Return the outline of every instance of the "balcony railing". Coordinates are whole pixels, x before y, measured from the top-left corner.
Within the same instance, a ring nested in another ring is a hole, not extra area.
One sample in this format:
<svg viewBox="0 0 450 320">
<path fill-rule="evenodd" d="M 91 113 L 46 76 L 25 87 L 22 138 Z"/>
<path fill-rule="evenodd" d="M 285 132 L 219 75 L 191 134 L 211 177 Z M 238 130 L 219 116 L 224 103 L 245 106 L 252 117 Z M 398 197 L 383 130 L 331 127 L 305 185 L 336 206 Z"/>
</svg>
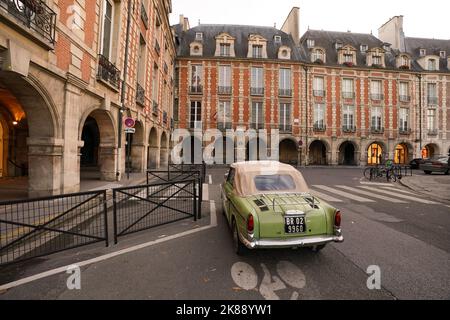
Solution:
<svg viewBox="0 0 450 320">
<path fill-rule="evenodd" d="M 141 18 L 143 22 L 146 29 L 148 29 L 148 21 L 149 21 L 147 13 L 143 2 L 141 5 Z"/>
<path fill-rule="evenodd" d="M 313 130 L 316 132 L 325 132 L 326 130 L 326 125 L 324 124 L 315 123 L 313 127 Z"/>
<path fill-rule="evenodd" d="M 429 129 L 428 131 L 428 135 L 433 136 L 437 136 L 438 134 L 438 129 Z"/>
<path fill-rule="evenodd" d="M 157 52 L 158 55 L 160 55 L 160 50 L 161 52 L 160 46 L 158 40 L 155 39 L 155 47 L 154 47 L 156 52 Z"/>
<path fill-rule="evenodd" d="M 408 95 L 400 95 L 399 98 L 400 102 L 409 102 L 411 101 L 411 97 Z"/>
<path fill-rule="evenodd" d="M 345 125 L 342 127 L 342 131 L 345 133 L 352 133 L 356 132 L 356 126 L 352 125 Z"/>
<path fill-rule="evenodd" d="M 166 111 L 164 111 L 163 114 L 163 124 L 167 125 L 168 121 L 168 115 Z"/>
<path fill-rule="evenodd" d="M 44 1 L 40 0 L 0 0 L 0 15 L 4 15 L 3 11 L 6 11 L 10 15 L 14 17 L 22 23 L 26 27 L 37 33 L 51 44 L 55 45 L 56 13 L 47 6 Z"/>
<path fill-rule="evenodd" d="M 262 123 L 251 123 L 249 127 L 251 128 L 249 129 L 256 129 L 254 130 L 264 129 L 264 124 Z"/>
<path fill-rule="evenodd" d="M 438 98 L 436 97 L 428 97 L 427 99 L 428 105 L 437 105 L 438 101 Z"/>
<path fill-rule="evenodd" d="M 407 135 L 411 134 L 412 131 L 411 128 L 399 128 L 399 134 L 403 135 Z"/>
<path fill-rule="evenodd" d="M 106 82 L 112 86 L 117 89 L 119 88 L 120 80 L 120 73 L 119 69 L 104 56 L 99 54 L 98 59 L 98 69 L 97 80 L 101 80 Z"/>
<path fill-rule="evenodd" d="M 316 97 L 324 97 L 325 95 L 325 91 L 323 90 L 313 90 L 313 95 Z"/>
<path fill-rule="evenodd" d="M 164 62 L 164 66 L 163 67 L 165 75 L 166 74 L 168 74 L 168 67 L 166 63 L 167 62 Z"/>
<path fill-rule="evenodd" d="M 292 89 L 279 89 L 279 96 L 286 97 L 292 97 Z"/>
<path fill-rule="evenodd" d="M 136 87 L 136 102 L 142 106 L 146 105 L 145 104 L 145 91 L 143 87 L 138 83 Z"/>
<path fill-rule="evenodd" d="M 152 110 L 152 114 L 156 116 L 158 116 L 159 112 L 158 111 L 158 103 L 155 101 L 153 101 Z"/>
<path fill-rule="evenodd" d="M 218 122 L 217 124 L 217 128 L 220 130 L 227 130 L 232 129 L 232 123 L 230 122 Z"/>
<path fill-rule="evenodd" d="M 384 128 L 382 127 L 371 127 L 371 133 L 374 134 L 380 134 L 384 133 Z"/>
<path fill-rule="evenodd" d="M 251 87 L 251 95 L 264 95 L 264 88 Z"/>
<path fill-rule="evenodd" d="M 192 94 L 202 94 L 203 90 L 202 86 L 200 85 L 196 85 L 198 86 L 190 86 L 189 92 Z"/>
<path fill-rule="evenodd" d="M 280 124 L 279 127 L 279 131 L 283 133 L 291 133 L 292 131 L 292 125 Z"/>
<path fill-rule="evenodd" d="M 379 101 L 384 99 L 384 95 L 382 94 L 380 94 L 376 93 L 378 94 L 371 94 L 370 97 L 371 95 L 371 100 Z"/>
<path fill-rule="evenodd" d="M 342 92 L 342 95 L 344 99 L 353 99 L 355 97 L 355 93 L 353 92 Z"/>
<path fill-rule="evenodd" d="M 221 94 L 231 94 L 232 92 L 232 87 L 230 86 L 218 86 L 218 93 Z"/>
</svg>

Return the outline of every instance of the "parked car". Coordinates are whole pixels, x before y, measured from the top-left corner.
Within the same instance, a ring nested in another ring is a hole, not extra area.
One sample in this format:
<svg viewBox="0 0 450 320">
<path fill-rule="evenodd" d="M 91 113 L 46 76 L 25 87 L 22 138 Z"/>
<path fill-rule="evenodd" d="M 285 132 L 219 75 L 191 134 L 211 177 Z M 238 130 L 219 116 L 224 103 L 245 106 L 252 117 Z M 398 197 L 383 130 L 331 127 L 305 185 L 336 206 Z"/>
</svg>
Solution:
<svg viewBox="0 0 450 320">
<path fill-rule="evenodd" d="M 441 157 L 434 158 L 430 159 L 427 159 L 424 163 L 420 165 L 420 170 L 423 170 L 425 174 L 430 174 L 433 172 L 439 172 L 443 173 L 447 175 L 450 173 L 449 160 L 449 156 L 443 156 Z"/>
<path fill-rule="evenodd" d="M 316 252 L 324 248 L 328 242 L 344 242 L 341 230 L 341 211 L 309 193 L 309 189 L 301 173 L 292 166 L 273 161 L 252 161 L 232 164 L 223 184 L 221 190 L 224 214 L 233 233 L 234 249 L 238 255 L 247 249 L 266 248 L 287 248 L 310 247 Z"/>
<path fill-rule="evenodd" d="M 413 169 L 419 169 L 421 163 L 422 165 L 427 159 L 420 158 L 416 158 L 416 159 L 411 160 L 409 164 L 412 170 Z"/>
</svg>

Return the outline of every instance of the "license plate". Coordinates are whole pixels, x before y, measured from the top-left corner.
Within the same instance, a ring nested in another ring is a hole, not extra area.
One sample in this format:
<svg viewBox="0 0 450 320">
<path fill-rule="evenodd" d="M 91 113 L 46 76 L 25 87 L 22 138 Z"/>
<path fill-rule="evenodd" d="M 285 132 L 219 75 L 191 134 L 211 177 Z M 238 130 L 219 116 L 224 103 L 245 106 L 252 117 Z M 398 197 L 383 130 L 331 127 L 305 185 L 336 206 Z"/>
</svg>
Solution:
<svg viewBox="0 0 450 320">
<path fill-rule="evenodd" d="M 285 233 L 289 234 L 302 233 L 306 232 L 306 228 L 305 217 L 285 217 Z"/>
</svg>

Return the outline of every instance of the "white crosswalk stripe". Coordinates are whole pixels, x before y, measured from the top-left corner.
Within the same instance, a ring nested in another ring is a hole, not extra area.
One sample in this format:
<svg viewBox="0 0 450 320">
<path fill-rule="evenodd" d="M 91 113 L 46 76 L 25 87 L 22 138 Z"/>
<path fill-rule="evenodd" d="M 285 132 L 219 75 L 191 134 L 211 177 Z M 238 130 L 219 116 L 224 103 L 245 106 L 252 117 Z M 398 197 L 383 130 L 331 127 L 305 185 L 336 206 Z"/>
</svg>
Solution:
<svg viewBox="0 0 450 320">
<path fill-rule="evenodd" d="M 317 188 L 336 194 L 341 196 L 347 198 L 360 202 L 366 203 L 375 202 L 374 200 L 369 199 L 357 196 L 337 189 L 322 185 L 314 185 L 313 187 Z"/>
<path fill-rule="evenodd" d="M 394 203 L 407 203 L 404 201 L 392 198 L 385 196 L 374 194 L 376 193 L 366 191 L 351 187 L 342 185 L 337 185 L 336 187 L 350 191 L 356 193 L 360 194 L 374 198 L 383 200 Z"/>
<path fill-rule="evenodd" d="M 439 204 L 435 202 L 418 198 L 414 196 L 409 196 L 405 194 L 400 194 L 402 195 L 396 194 L 394 194 L 393 191 L 387 190 L 378 189 L 371 187 L 365 186 L 361 186 L 361 188 L 371 191 L 376 192 L 387 194 L 391 196 L 392 197 L 399 197 L 404 200 L 409 200 L 415 202 L 427 204 Z"/>
<path fill-rule="evenodd" d="M 409 191 L 404 190 L 392 187 L 383 187 L 383 189 L 385 189 L 393 191 L 407 194 L 412 195 L 413 195 L 415 194 Z"/>
<path fill-rule="evenodd" d="M 341 200 L 336 198 L 329 195 L 324 194 L 318 191 L 311 189 L 309 189 L 312 195 L 313 195 L 325 201 L 330 202 L 344 202 Z"/>
</svg>

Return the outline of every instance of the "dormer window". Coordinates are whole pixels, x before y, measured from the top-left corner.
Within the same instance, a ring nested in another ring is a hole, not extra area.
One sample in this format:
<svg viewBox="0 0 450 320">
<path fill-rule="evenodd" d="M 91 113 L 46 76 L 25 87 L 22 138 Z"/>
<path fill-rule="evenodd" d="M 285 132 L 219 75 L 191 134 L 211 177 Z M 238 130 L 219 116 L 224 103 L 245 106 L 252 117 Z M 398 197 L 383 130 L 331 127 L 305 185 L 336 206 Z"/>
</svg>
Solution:
<svg viewBox="0 0 450 320">
<path fill-rule="evenodd" d="M 227 43 L 221 43 L 220 46 L 220 56 L 223 57 L 229 57 L 230 55 L 231 49 L 230 51 L 231 45 Z"/>
<path fill-rule="evenodd" d="M 252 57 L 255 58 L 262 58 L 262 52 L 263 46 L 261 45 L 253 45 L 252 48 Z"/>
<path fill-rule="evenodd" d="M 319 63 L 321 64 L 325 62 L 324 51 L 321 49 L 314 49 L 311 56 L 311 59 L 313 63 Z"/>
<path fill-rule="evenodd" d="M 309 49 L 313 48 L 315 45 L 315 40 L 311 39 L 308 39 L 307 41 L 307 45 Z"/>
<path fill-rule="evenodd" d="M 388 51 L 390 50 L 391 45 L 389 44 L 383 44 L 383 50 Z"/>
<path fill-rule="evenodd" d="M 278 59 L 282 59 L 284 60 L 291 59 L 291 48 L 287 46 L 281 46 L 278 51 Z"/>
<path fill-rule="evenodd" d="M 344 54 L 344 63 L 353 63 L 353 55 L 351 54 Z"/>
<path fill-rule="evenodd" d="M 195 40 L 198 41 L 202 41 L 203 39 L 203 33 L 199 32 L 197 32 L 195 36 Z"/>
<path fill-rule="evenodd" d="M 441 59 L 445 59 L 446 57 L 446 51 L 440 51 L 440 57 Z"/>
<path fill-rule="evenodd" d="M 229 34 L 224 32 L 219 34 L 215 37 L 216 42 L 215 53 L 214 55 L 217 57 L 235 57 L 235 50 L 234 48 L 235 38 L 233 37 Z"/>
<path fill-rule="evenodd" d="M 373 56 L 372 59 L 373 59 L 372 61 L 372 65 L 381 66 L 382 64 L 382 57 L 380 56 Z"/>
<path fill-rule="evenodd" d="M 336 42 L 335 45 L 335 47 L 337 50 L 343 47 L 343 44 L 340 42 Z"/>
<path fill-rule="evenodd" d="M 397 67 L 397 68 L 405 70 L 409 70 L 411 67 L 411 62 L 410 58 L 406 55 L 401 55 L 396 59 Z"/>
<path fill-rule="evenodd" d="M 274 36 L 274 41 L 276 44 L 280 44 L 281 42 L 281 36 Z"/>
<path fill-rule="evenodd" d="M 434 59 L 429 59 L 428 62 L 428 70 L 431 71 L 436 71 L 436 60 Z"/>
<path fill-rule="evenodd" d="M 357 49 L 349 45 L 345 45 L 343 48 L 338 51 L 338 63 L 345 66 L 350 67 L 357 65 L 356 60 L 356 55 Z"/>
<path fill-rule="evenodd" d="M 259 58 L 266 59 L 268 58 L 267 51 L 267 39 L 266 39 L 260 35 L 256 34 L 250 34 L 248 40 L 248 45 L 247 58 Z"/>
<path fill-rule="evenodd" d="M 367 52 L 368 48 L 368 45 L 364 45 L 364 44 L 360 46 L 360 51 L 364 53 Z"/>
<path fill-rule="evenodd" d="M 422 56 L 422 57 L 426 55 L 426 49 L 420 49 L 420 56 Z"/>
<path fill-rule="evenodd" d="M 192 42 L 190 45 L 190 55 L 193 56 L 202 56 L 203 54 L 203 47 L 201 43 L 199 42 Z"/>
</svg>

